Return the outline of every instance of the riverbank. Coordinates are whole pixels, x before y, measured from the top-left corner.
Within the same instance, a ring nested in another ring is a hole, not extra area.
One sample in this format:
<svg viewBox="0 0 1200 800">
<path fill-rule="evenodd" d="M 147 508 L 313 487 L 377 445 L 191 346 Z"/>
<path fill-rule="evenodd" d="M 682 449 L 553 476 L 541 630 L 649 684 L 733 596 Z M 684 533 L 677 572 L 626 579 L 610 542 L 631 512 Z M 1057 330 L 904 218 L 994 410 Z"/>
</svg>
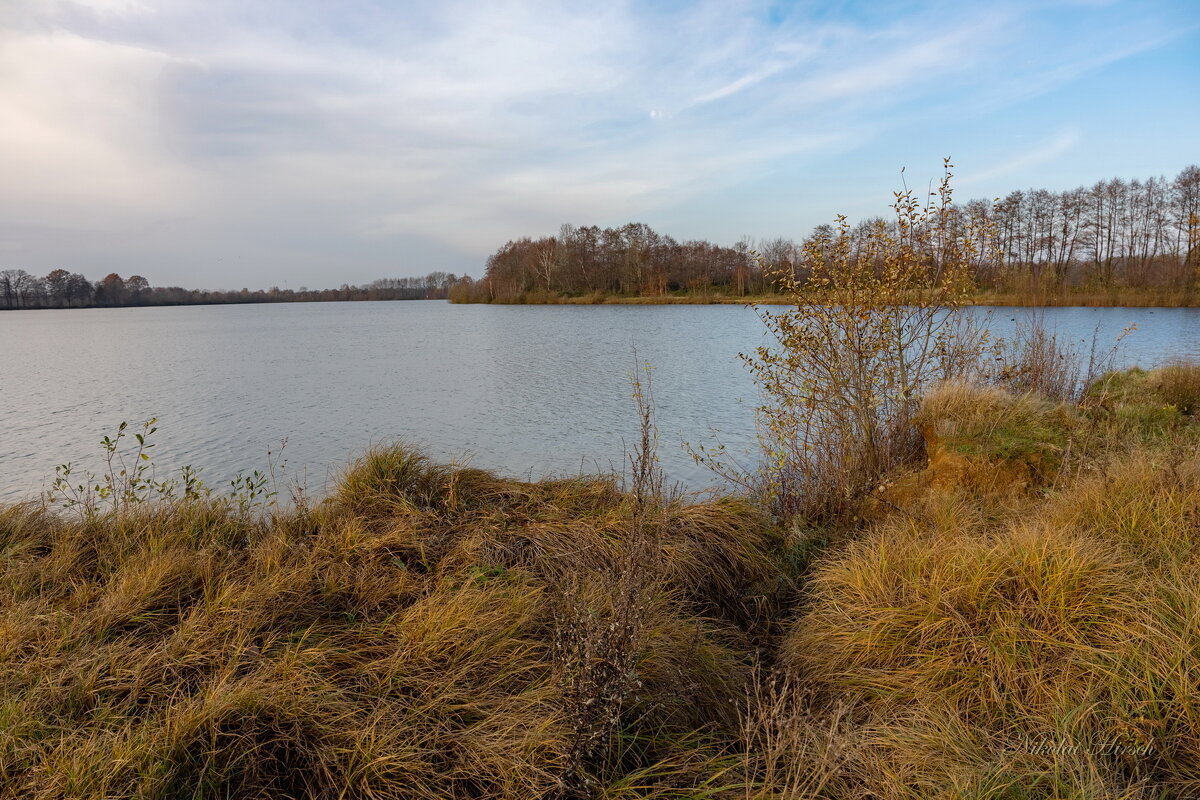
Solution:
<svg viewBox="0 0 1200 800">
<path fill-rule="evenodd" d="M 1033 293 L 1011 292 L 980 292 L 970 297 L 968 304 L 980 306 L 1047 307 L 1105 307 L 1184 308 L 1200 307 L 1200 293 L 1123 290 L 1083 291 Z M 484 303 L 519 305 L 711 305 L 715 304 L 792 306 L 796 302 L 793 297 L 783 294 L 734 295 L 728 294 L 669 294 L 648 296 L 598 293 L 574 295 L 534 292 L 503 300 L 464 299 L 451 297 L 451 302 L 463 304 Z"/>
<path fill-rule="evenodd" d="M 853 521 L 834 528 L 772 522 L 745 497 L 670 499 L 646 486 L 629 493 L 607 477 L 521 483 L 478 470 L 436 465 L 405 448 L 379 449 L 353 463 L 325 500 L 263 515 L 212 497 L 138 504 L 88 520 L 26 504 L 0 509 L 0 797 L 171 797 L 634 798 L 1193 796 L 1200 785 L 1200 541 L 1194 525 L 1200 517 L 1200 375 L 1184 367 L 1105 377 L 1076 405 L 956 383 L 933 391 L 918 416 L 928 458 L 886 480 Z"/>
</svg>

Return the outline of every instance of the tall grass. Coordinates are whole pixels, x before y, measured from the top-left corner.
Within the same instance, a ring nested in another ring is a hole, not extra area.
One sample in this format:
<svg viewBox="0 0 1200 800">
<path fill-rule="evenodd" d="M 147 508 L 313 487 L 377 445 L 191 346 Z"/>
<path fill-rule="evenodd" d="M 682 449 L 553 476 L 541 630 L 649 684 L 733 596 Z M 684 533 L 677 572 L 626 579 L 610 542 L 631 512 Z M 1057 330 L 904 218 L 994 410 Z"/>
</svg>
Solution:
<svg viewBox="0 0 1200 800">
<path fill-rule="evenodd" d="M 920 418 L 930 438 L 930 464 L 918 475 L 926 491 L 908 494 L 904 506 L 817 561 L 804 607 L 780 648 L 776 681 L 793 688 L 756 706 L 796 740 L 789 748 L 809 758 L 799 772 L 759 766 L 759 778 L 773 790 L 761 796 L 918 798 L 931 797 L 1191 797 L 1200 789 L 1196 676 L 1200 674 L 1196 523 L 1200 500 L 1196 424 L 1180 405 L 1163 403 L 1164 374 L 1148 372 L 1140 386 L 1169 417 L 1117 414 L 1125 402 L 1147 402 L 1134 392 L 1110 405 L 1077 407 L 993 388 L 945 386 L 924 402 Z M 1029 481 L 1011 467 L 1046 447 L 1059 453 L 1070 435 L 1077 443 L 1069 469 L 1055 480 Z M 935 456 L 948 448 L 976 465 L 972 474 Z M 1014 491 L 996 493 L 996 480 L 1008 480 Z M 759 749 L 750 761 L 761 765 L 769 750 Z"/>
<path fill-rule="evenodd" d="M 686 741 L 732 728 L 756 611 L 746 595 L 770 594 L 776 573 L 757 511 L 744 503 L 664 501 L 652 485 L 626 494 L 609 478 L 520 483 L 477 471 L 435 465 L 407 448 L 374 449 L 350 467 L 329 499 L 312 507 L 246 516 L 231 503 L 205 498 L 140 504 L 95 517 L 61 517 L 35 505 L 8 506 L 0 519 L 0 797 L 537 797 L 596 793 L 638 771 L 681 787 L 706 779 L 703 769 L 719 752 L 700 758 Z"/>
<path fill-rule="evenodd" d="M 353 463 L 324 501 L 251 513 L 224 499 L 175 495 L 88 516 L 27 504 L 0 507 L 0 797 L 23 798 L 802 798 L 1186 798 L 1200 795 L 1200 422 L 1200 367 L 1184 364 L 1103 375 L 1076 401 L 957 380 L 928 392 L 913 416 L 929 456 L 886 477 L 876 513 L 863 513 L 822 548 L 745 497 L 680 498 L 664 490 L 653 458 L 654 426 L 646 408 L 628 483 L 607 476 L 521 483 L 478 470 L 436 464 L 406 446 L 376 448 Z"/>
</svg>

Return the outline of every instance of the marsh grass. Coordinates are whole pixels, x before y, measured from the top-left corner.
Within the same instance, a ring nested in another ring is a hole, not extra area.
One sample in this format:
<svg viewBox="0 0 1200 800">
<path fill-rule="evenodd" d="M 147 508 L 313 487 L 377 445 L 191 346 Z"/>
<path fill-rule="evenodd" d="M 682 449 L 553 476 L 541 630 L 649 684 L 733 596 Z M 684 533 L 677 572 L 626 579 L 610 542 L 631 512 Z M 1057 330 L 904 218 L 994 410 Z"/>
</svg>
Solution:
<svg viewBox="0 0 1200 800">
<path fill-rule="evenodd" d="M 1183 414 L 1194 415 L 1200 410 L 1200 364 L 1183 361 L 1175 361 L 1157 370 L 1157 391 L 1161 398 L 1168 404 Z"/>
<path fill-rule="evenodd" d="M 737 500 L 688 503 L 666 498 L 653 482 L 625 492 L 614 477 L 524 482 L 431 462 L 406 447 L 376 448 L 350 466 L 328 501 L 248 516 L 229 503 L 207 497 L 140 504 L 95 517 L 64 516 L 30 503 L 0 511 L 0 797 L 532 797 L 604 793 L 630 797 L 631 786 L 658 779 L 663 786 L 724 785 L 707 769 L 730 758 L 711 738 L 731 726 L 761 601 L 779 584 L 759 511 Z"/>
<path fill-rule="evenodd" d="M 1197 429 L 1189 416 L 1164 400 L 1161 387 L 1179 379 L 1156 370 L 1109 374 L 1089 388 L 1083 405 L 965 384 L 946 384 L 927 397 L 918 416 L 935 452 L 949 442 L 985 464 L 991 475 L 1021 480 L 1008 466 L 1049 450 L 1062 456 L 1055 479 L 1022 484 L 1017 492 L 997 494 L 976 480 L 929 481 L 925 492 L 909 495 L 906 507 L 874 524 L 867 532 L 819 557 L 807 585 L 807 600 L 778 653 L 777 669 L 794 688 L 791 702 L 803 706 L 805 725 L 787 725 L 789 731 L 837 730 L 839 745 L 817 750 L 846 754 L 818 792 L 788 790 L 794 776 L 775 777 L 776 797 L 980 797 L 1183 798 L 1200 791 L 1196 678 L 1200 671 L 1197 553 L 1200 488 Z M 1169 419 L 1120 413 L 1127 404 L 1165 407 Z M 804 781 L 822 777 L 821 757 L 811 757 Z M 932 455 L 926 473 L 944 469 Z"/>
<path fill-rule="evenodd" d="M 754 798 L 1186 798 L 1200 795 L 1200 429 L 1195 419 L 1195 366 L 1105 374 L 1073 402 L 958 380 L 932 390 L 915 413 L 931 456 L 884 512 L 844 527 L 775 526 L 766 511 L 744 497 L 684 498 L 665 491 L 653 465 L 653 427 L 646 416 L 630 479 L 590 477 L 524 482 L 429 460 L 406 446 L 375 448 L 352 464 L 325 501 L 251 514 L 213 496 L 140 503 L 90 518 L 28 503 L 0 508 L 0 797 L 22 798 Z M 971 462 L 977 473 L 945 471 L 941 451 Z"/>
</svg>

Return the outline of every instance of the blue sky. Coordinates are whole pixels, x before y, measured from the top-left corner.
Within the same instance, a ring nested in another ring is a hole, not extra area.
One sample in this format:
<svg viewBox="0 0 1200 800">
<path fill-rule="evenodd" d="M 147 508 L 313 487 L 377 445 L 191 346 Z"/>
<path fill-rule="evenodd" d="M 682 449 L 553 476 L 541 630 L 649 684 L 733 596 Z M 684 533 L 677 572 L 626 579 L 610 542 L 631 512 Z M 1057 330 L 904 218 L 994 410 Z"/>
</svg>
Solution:
<svg viewBox="0 0 1200 800">
<path fill-rule="evenodd" d="M 1067 188 L 1114 176 L 1172 175 L 1200 158 L 1200 1 L 923 2 L 389 2 L 373 0 L 3 0 L 0 20 L 0 267 L 146 275 L 152 283 L 220 288 L 335 285 L 439 270 L 480 274 L 485 256 L 509 237 L 550 234 L 561 224 L 645 222 L 678 238 L 800 237 L 840 212 L 855 218 L 883 212 L 904 166 L 910 185 L 922 185 L 953 155 L 959 198 L 992 197 L 1026 187 Z"/>
</svg>

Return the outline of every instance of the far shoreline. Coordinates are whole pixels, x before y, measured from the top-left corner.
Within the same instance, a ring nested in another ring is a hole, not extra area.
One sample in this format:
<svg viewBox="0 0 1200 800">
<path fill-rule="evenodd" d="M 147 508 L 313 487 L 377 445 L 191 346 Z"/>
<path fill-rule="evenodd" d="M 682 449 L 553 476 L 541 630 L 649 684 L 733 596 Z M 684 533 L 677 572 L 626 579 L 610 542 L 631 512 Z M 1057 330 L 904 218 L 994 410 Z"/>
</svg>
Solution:
<svg viewBox="0 0 1200 800">
<path fill-rule="evenodd" d="M 1083 292 L 1038 297 L 1014 293 L 995 293 L 981 294 L 968 300 L 965 305 L 987 307 L 1053 308 L 1069 307 L 1088 308 L 1200 308 L 1200 297 L 1193 297 L 1124 290 L 1111 292 Z M 711 295 L 663 295 L 651 296 L 635 295 L 595 294 L 576 296 L 550 296 L 539 293 L 526 298 L 511 300 L 474 301 L 449 300 L 450 304 L 465 305 L 710 305 L 795 306 L 795 298 L 779 294 L 738 296 L 717 294 Z"/>
<path fill-rule="evenodd" d="M 9 312 L 76 311 L 95 311 L 129 309 L 164 309 L 168 308 L 324 305 L 441 302 L 453 305 L 535 306 L 542 305 L 626 305 L 649 306 L 684 305 L 726 305 L 787 307 L 796 305 L 796 301 L 784 295 L 748 295 L 743 297 L 728 295 L 669 295 L 655 296 L 595 295 L 548 297 L 539 293 L 527 299 L 479 301 L 466 301 L 443 298 L 390 299 L 312 300 L 166 303 L 71 307 L 39 306 L 24 308 L 0 308 L 0 317 Z M 1040 298 L 1016 294 L 988 294 L 969 299 L 962 305 L 976 307 L 1047 308 L 1130 308 L 1153 309 L 1200 309 L 1200 298 L 1164 297 L 1156 295 L 1129 292 L 1110 297 L 1083 293 Z"/>
</svg>

